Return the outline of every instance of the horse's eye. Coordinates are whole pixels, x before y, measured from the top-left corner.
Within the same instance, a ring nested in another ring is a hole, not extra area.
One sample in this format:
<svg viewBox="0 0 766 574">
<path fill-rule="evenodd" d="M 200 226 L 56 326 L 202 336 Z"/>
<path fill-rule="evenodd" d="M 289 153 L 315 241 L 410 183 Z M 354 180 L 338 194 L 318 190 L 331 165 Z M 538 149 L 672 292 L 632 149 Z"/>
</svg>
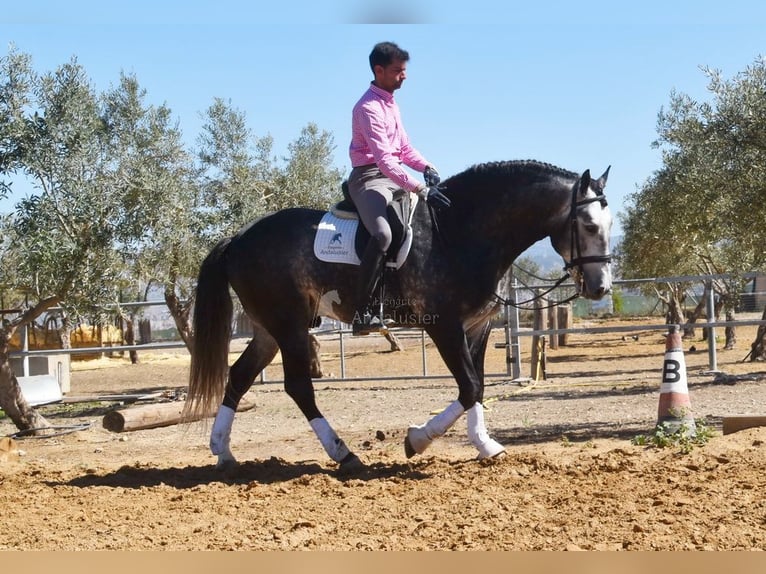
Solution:
<svg viewBox="0 0 766 574">
<path fill-rule="evenodd" d="M 588 224 L 586 225 L 585 226 L 585 230 L 589 233 L 594 234 L 598 233 L 599 229 L 598 225 L 592 224 Z"/>
</svg>

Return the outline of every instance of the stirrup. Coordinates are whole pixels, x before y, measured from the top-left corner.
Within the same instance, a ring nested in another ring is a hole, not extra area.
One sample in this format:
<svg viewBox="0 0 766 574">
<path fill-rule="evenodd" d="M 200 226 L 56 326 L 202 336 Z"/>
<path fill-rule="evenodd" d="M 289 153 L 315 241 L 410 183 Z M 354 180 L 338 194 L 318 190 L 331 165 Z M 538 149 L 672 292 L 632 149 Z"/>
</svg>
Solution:
<svg viewBox="0 0 766 574">
<path fill-rule="evenodd" d="M 352 336 L 365 336 L 370 334 L 379 332 L 384 326 L 377 315 L 373 316 L 367 309 L 361 316 L 361 320 L 356 320 L 352 322 Z"/>
</svg>

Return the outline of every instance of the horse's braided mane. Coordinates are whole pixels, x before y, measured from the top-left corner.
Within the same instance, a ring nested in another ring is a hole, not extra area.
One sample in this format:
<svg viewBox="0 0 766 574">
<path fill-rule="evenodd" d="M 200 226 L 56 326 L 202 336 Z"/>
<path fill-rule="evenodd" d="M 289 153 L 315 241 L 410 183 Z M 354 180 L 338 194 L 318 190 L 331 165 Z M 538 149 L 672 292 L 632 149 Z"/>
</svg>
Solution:
<svg viewBox="0 0 766 574">
<path fill-rule="evenodd" d="M 545 173 L 569 178 L 574 177 L 578 177 L 576 173 L 564 169 L 551 164 L 534 160 L 514 160 L 510 161 L 499 161 L 476 164 L 468 168 L 462 173 L 466 175 L 472 174 L 479 175 L 491 173 L 504 172 L 510 173 L 524 171 L 533 171 L 539 173 Z"/>
</svg>

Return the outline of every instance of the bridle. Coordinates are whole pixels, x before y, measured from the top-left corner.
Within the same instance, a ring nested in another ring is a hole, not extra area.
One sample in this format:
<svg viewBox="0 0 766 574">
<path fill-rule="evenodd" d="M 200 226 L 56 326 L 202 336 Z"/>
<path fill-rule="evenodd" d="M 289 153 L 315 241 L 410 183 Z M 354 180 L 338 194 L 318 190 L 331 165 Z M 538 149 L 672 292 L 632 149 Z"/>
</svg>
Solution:
<svg viewBox="0 0 766 574">
<path fill-rule="evenodd" d="M 594 202 L 599 202 L 603 210 L 608 204 L 606 198 L 600 189 L 595 191 L 597 196 L 580 200 L 577 199 L 578 193 L 578 185 L 574 185 L 573 190 L 570 214 L 571 230 L 571 244 L 570 255 L 577 254 L 568 262 L 565 261 L 564 271 L 572 275 L 571 271 L 575 270 L 576 274 L 581 277 L 583 273 L 583 265 L 589 263 L 610 263 L 613 256 L 609 253 L 602 255 L 583 256 L 581 252 L 579 228 L 577 221 L 577 213 L 579 208 Z"/>
<path fill-rule="evenodd" d="M 584 274 L 583 265 L 590 263 L 610 263 L 613 256 L 609 253 L 603 255 L 583 256 L 581 251 L 579 230 L 577 219 L 577 213 L 579 208 L 594 202 L 600 202 L 602 209 L 608 206 L 606 198 L 601 189 L 594 190 L 597 196 L 578 200 L 579 185 L 575 184 L 572 191 L 572 198 L 569 218 L 571 225 L 571 242 L 570 255 L 577 254 L 568 263 L 565 259 L 564 275 L 554 283 L 551 287 L 529 299 L 521 302 L 516 302 L 511 299 L 502 297 L 497 293 L 493 294 L 495 299 L 504 304 L 519 308 L 524 305 L 543 298 L 570 278 L 574 280 L 576 288 L 575 294 L 565 299 L 540 308 L 543 309 L 564 304 L 578 298 L 582 290 L 583 274 Z"/>
</svg>

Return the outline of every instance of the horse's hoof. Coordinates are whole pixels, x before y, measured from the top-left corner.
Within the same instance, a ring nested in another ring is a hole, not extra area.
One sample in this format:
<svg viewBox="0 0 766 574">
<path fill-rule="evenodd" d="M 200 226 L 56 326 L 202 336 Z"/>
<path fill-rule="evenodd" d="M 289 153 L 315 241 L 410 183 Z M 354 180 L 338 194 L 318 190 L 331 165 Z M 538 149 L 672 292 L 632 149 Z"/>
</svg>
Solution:
<svg viewBox="0 0 766 574">
<path fill-rule="evenodd" d="M 404 444 L 406 457 L 410 458 L 416 454 L 422 454 L 430 445 L 433 439 L 429 438 L 424 426 L 412 426 L 408 429 Z"/>
<path fill-rule="evenodd" d="M 349 453 L 340 463 L 338 470 L 339 475 L 343 476 L 359 472 L 365 468 L 364 464 L 354 453 Z"/>
<path fill-rule="evenodd" d="M 406 436 L 404 442 L 404 446 L 406 458 L 411 458 L 416 454 L 417 454 L 412 445 L 410 441 L 409 436 Z"/>
<path fill-rule="evenodd" d="M 477 447 L 479 451 L 478 460 L 490 459 L 502 456 L 505 452 L 505 447 L 493 439 L 490 439 Z"/>
<path fill-rule="evenodd" d="M 219 459 L 215 467 L 217 471 L 222 473 L 226 475 L 230 475 L 235 473 L 239 469 L 239 464 L 236 459 L 230 458 L 223 459 Z"/>
<path fill-rule="evenodd" d="M 507 453 L 504 449 L 495 454 L 486 456 L 478 455 L 476 460 L 481 461 L 488 461 L 497 460 L 501 459 L 505 457 Z"/>
</svg>

